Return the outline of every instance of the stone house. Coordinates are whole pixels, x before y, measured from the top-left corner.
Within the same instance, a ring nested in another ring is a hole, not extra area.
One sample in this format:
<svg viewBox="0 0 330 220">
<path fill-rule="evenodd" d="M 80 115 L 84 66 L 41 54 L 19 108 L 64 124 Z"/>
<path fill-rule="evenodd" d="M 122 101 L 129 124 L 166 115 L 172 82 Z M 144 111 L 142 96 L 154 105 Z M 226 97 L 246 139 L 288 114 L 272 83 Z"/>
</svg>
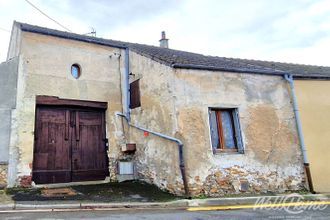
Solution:
<svg viewBox="0 0 330 220">
<path fill-rule="evenodd" d="M 161 43 L 165 48 L 111 40 L 81 35 L 14 22 L 7 59 L 0 67 L 0 117 L 3 123 L 0 131 L 1 169 L 1 181 L 9 187 L 58 184 L 87 181 L 97 182 L 118 181 L 137 179 L 154 184 L 161 188 L 177 194 L 220 196 L 226 194 L 270 192 L 279 192 L 287 190 L 299 190 L 307 187 L 303 160 L 288 82 L 282 77 L 288 73 L 296 79 L 328 79 L 330 71 L 326 68 L 309 66 L 308 71 L 298 71 L 307 66 L 207 56 L 166 48 L 165 36 Z"/>
</svg>

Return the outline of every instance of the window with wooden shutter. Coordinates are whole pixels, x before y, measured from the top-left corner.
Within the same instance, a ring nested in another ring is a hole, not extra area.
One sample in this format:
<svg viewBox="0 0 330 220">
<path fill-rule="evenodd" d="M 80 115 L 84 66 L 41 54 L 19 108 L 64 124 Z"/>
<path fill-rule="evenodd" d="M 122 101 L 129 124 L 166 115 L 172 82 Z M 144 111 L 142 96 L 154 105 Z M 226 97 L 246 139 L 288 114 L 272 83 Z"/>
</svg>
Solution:
<svg viewBox="0 0 330 220">
<path fill-rule="evenodd" d="M 214 153 L 223 152 L 235 152 L 244 153 L 241 135 L 239 120 L 238 113 L 237 109 L 209 109 L 209 116 L 210 126 L 211 138 L 212 148 Z"/>
<path fill-rule="evenodd" d="M 133 109 L 141 106 L 140 95 L 139 80 L 137 80 L 131 83 L 130 84 L 130 109 Z"/>
</svg>

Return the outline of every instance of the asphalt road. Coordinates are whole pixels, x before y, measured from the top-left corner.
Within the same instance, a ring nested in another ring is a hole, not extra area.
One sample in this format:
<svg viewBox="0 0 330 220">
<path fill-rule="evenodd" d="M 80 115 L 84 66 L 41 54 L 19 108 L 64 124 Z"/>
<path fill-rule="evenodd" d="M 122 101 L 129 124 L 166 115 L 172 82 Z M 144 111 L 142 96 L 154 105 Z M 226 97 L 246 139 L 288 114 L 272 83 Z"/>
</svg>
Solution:
<svg viewBox="0 0 330 220">
<path fill-rule="evenodd" d="M 325 209 L 320 211 L 308 211 L 306 210 L 298 214 L 291 214 L 284 210 L 259 210 L 245 209 L 237 210 L 215 211 L 199 211 L 195 212 L 183 210 L 131 210 L 133 209 L 116 211 L 111 210 L 105 211 L 94 211 L 90 210 L 62 212 L 25 212 L 17 210 L 15 213 L 0 213 L 0 220 L 14 220 L 37 219 L 42 219 L 46 220 L 53 219 L 99 219 L 97 220 L 106 219 L 113 219 L 118 220 L 122 219 L 129 220 L 194 220 L 242 219 L 300 219 L 330 219 L 330 206 Z"/>
</svg>

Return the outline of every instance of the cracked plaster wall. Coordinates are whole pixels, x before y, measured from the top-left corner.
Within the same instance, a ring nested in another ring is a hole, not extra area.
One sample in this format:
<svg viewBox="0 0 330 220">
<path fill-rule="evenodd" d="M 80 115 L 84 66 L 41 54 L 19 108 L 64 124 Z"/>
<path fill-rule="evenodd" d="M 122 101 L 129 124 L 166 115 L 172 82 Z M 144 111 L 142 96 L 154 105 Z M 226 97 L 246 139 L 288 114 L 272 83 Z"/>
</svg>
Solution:
<svg viewBox="0 0 330 220">
<path fill-rule="evenodd" d="M 241 193 L 278 192 L 303 189 L 305 183 L 301 155 L 297 137 L 295 121 L 286 83 L 281 77 L 260 75 L 196 70 L 173 69 L 134 53 L 131 57 L 131 72 L 140 79 L 141 101 L 142 107 L 132 110 L 132 122 L 146 128 L 179 138 L 184 142 L 184 154 L 190 191 L 195 196 L 205 194 L 212 196 Z M 144 137 L 142 132 L 133 128 L 129 128 L 129 141 L 137 143 L 138 149 L 134 157 L 140 177 L 162 188 L 181 195 L 183 191 L 181 175 L 179 171 L 177 148 L 176 143 L 151 135 Z M 239 109 L 240 119 L 245 150 L 244 154 L 231 153 L 214 155 L 211 148 L 209 129 L 208 107 L 234 107 Z"/>
<path fill-rule="evenodd" d="M 37 95 L 46 95 L 69 99 L 98 101 L 107 102 L 108 106 L 106 113 L 106 128 L 110 149 L 108 153 L 110 158 L 117 158 L 120 151 L 120 145 L 124 140 L 121 121 L 114 113 L 122 111 L 120 86 L 121 78 L 119 72 L 124 72 L 124 61 L 117 55 L 123 52 L 119 49 L 86 43 L 25 32 L 22 32 L 19 52 L 20 60 L 20 64 L 18 75 L 17 109 L 13 112 L 12 119 L 12 129 L 10 149 L 11 155 L 9 161 L 13 166 L 8 172 L 8 184 L 10 187 L 18 185 L 30 186 L 31 182 L 31 176 L 33 157 L 34 127 L 35 119 L 35 109 L 36 105 L 35 100 Z M 70 70 L 73 63 L 78 63 L 81 67 L 82 72 L 79 79 L 74 79 L 71 75 Z M 110 159 L 110 170 L 115 171 L 115 164 Z M 17 50 L 10 47 L 10 50 Z M 115 178 L 112 171 L 112 178 Z"/>
<path fill-rule="evenodd" d="M 156 132 L 159 132 L 169 136 L 176 137 L 177 126 L 175 112 L 173 87 L 174 83 L 173 73 L 173 69 L 169 67 L 132 52 L 130 58 L 130 69 L 133 75 L 130 80 L 140 79 L 141 106 L 131 111 L 132 123 Z M 179 164 L 178 147 L 175 142 L 150 134 L 144 137 L 144 132 L 132 127 L 128 128 L 128 140 L 137 144 L 137 150 L 133 158 L 135 160 L 136 170 L 139 178 L 156 185 L 162 188 L 178 194 L 182 193 L 183 189 L 181 174 L 179 170 Z"/>
<path fill-rule="evenodd" d="M 185 156 L 187 163 L 189 179 L 192 194 L 196 195 L 203 194 L 214 196 L 222 195 L 227 193 L 256 192 L 265 192 L 269 191 L 280 192 L 287 190 L 296 190 L 304 188 L 303 170 L 301 152 L 298 143 L 295 121 L 286 83 L 281 77 L 252 74 L 245 74 L 222 72 L 186 70 L 177 70 L 175 74 L 175 91 L 176 95 L 175 104 L 177 114 L 179 130 L 186 147 Z M 210 141 L 208 113 L 208 107 L 231 107 L 238 108 L 245 151 L 245 154 L 231 153 L 213 154 Z"/>
</svg>

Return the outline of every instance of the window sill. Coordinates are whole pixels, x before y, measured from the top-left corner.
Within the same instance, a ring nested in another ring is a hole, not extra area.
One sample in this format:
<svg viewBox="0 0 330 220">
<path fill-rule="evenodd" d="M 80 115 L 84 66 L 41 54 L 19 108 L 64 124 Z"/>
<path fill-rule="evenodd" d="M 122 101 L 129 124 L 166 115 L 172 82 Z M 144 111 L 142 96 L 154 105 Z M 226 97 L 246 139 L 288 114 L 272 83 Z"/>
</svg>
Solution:
<svg viewBox="0 0 330 220">
<path fill-rule="evenodd" d="M 215 149 L 217 150 L 213 150 L 213 154 L 215 155 L 219 155 L 234 154 L 241 154 L 243 153 L 239 153 L 237 149 Z"/>
</svg>

